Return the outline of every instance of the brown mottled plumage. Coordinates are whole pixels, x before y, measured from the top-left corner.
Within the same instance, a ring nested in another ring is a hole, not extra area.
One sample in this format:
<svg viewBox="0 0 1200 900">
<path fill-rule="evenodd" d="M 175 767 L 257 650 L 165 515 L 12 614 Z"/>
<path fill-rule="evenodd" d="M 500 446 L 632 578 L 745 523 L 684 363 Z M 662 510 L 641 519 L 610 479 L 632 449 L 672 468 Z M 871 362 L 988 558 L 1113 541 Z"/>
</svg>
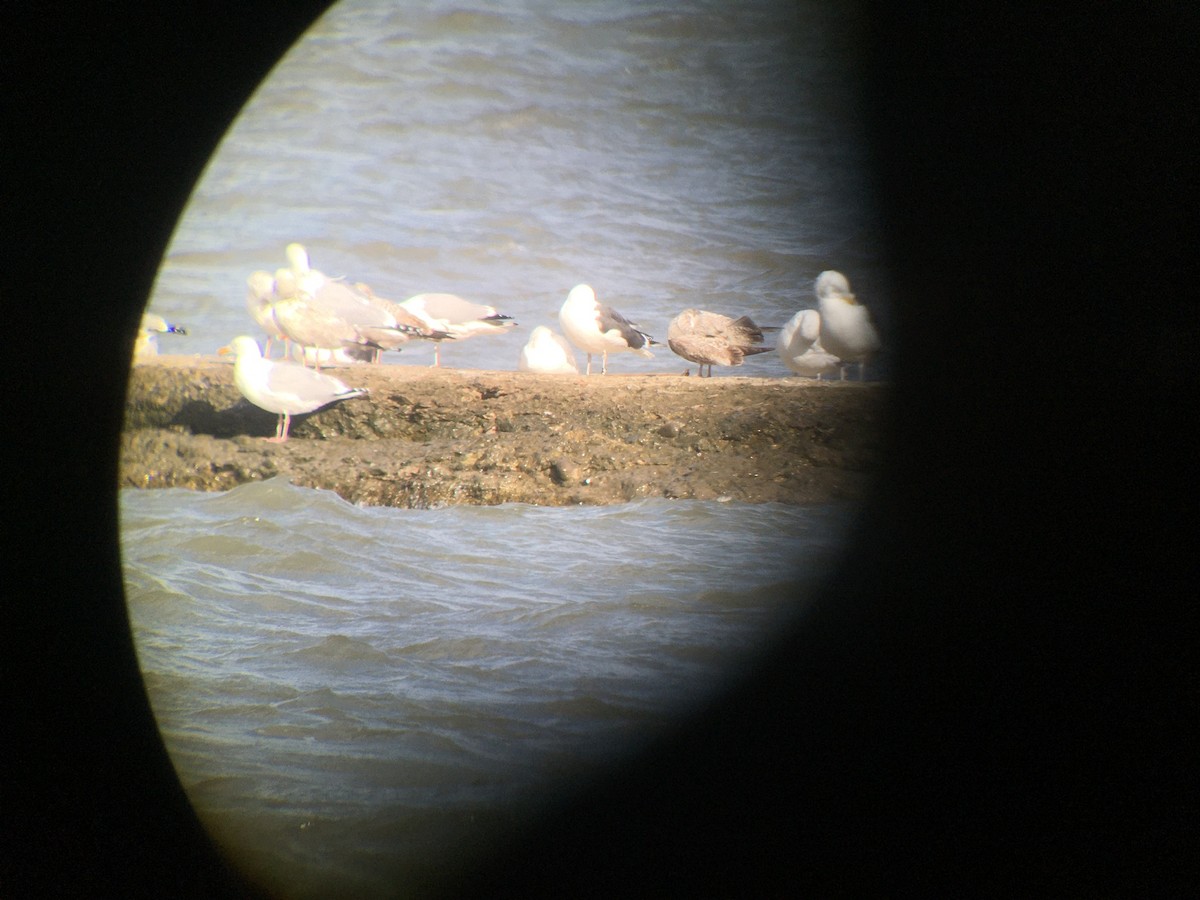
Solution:
<svg viewBox="0 0 1200 900">
<path fill-rule="evenodd" d="M 716 313 L 693 309 L 687 309 L 676 316 L 669 325 L 667 344 L 674 353 L 700 366 L 700 376 L 704 377 L 704 366 L 708 365 L 708 374 L 711 378 L 711 365 L 740 366 L 746 356 L 767 352 L 775 348 L 764 345 L 763 330 L 745 315 L 735 319 Z"/>
</svg>

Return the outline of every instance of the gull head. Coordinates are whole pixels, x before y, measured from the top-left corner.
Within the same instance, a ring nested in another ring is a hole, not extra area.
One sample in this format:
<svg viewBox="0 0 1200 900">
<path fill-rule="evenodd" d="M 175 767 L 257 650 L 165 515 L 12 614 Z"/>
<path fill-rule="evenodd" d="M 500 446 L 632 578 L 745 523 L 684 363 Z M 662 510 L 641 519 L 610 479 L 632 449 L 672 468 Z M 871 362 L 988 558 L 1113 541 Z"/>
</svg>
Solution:
<svg viewBox="0 0 1200 900">
<path fill-rule="evenodd" d="M 843 274 L 835 270 L 828 270 L 821 273 L 816 279 L 815 292 L 818 299 L 840 299 L 853 305 L 856 301 L 855 295 L 851 293 L 849 282 Z"/>
<path fill-rule="evenodd" d="M 261 350 L 255 340 L 249 336 L 241 335 L 232 340 L 229 345 L 221 347 L 217 351 L 219 355 L 233 354 L 235 359 L 245 357 L 261 357 Z"/>
</svg>

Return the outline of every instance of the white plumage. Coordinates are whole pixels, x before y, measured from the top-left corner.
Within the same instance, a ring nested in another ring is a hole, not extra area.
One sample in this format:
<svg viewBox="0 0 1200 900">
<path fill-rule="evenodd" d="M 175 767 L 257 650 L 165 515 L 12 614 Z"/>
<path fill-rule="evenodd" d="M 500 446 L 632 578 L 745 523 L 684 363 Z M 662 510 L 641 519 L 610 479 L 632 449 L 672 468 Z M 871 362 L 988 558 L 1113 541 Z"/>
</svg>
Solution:
<svg viewBox="0 0 1200 900">
<path fill-rule="evenodd" d="M 820 313 L 813 309 L 804 309 L 796 313 L 781 330 L 777 342 L 777 351 L 784 364 L 794 373 L 820 379 L 822 375 L 842 371 L 841 361 L 837 357 L 825 350 L 820 341 Z"/>
<path fill-rule="evenodd" d="M 546 326 L 540 325 L 534 328 L 527 343 L 521 350 L 518 361 L 518 370 L 523 371 L 557 374 L 578 374 L 578 368 L 572 349 L 565 339 Z"/>
<path fill-rule="evenodd" d="M 619 352 L 632 352 L 646 358 L 653 358 L 649 348 L 657 343 L 623 315 L 611 307 L 598 301 L 594 290 L 588 284 L 579 284 L 571 290 L 559 313 L 559 322 L 568 341 L 587 354 L 587 375 L 591 370 L 591 358 L 594 353 L 602 354 L 602 375 L 607 372 L 607 354 Z"/>
<path fill-rule="evenodd" d="M 287 362 L 274 362 L 264 358 L 256 341 L 247 336 L 240 336 L 217 352 L 235 354 L 234 379 L 235 384 L 244 397 L 259 408 L 279 415 L 279 421 L 273 442 L 287 441 L 291 416 L 314 411 L 337 401 L 366 395 L 367 391 L 350 387 L 334 377 Z"/>
<path fill-rule="evenodd" d="M 818 275 L 815 287 L 820 315 L 820 341 L 825 350 L 839 358 L 844 363 L 858 362 L 860 380 L 866 363 L 871 356 L 880 349 L 881 342 L 866 307 L 858 303 L 845 276 L 840 272 L 829 270 Z"/>
</svg>

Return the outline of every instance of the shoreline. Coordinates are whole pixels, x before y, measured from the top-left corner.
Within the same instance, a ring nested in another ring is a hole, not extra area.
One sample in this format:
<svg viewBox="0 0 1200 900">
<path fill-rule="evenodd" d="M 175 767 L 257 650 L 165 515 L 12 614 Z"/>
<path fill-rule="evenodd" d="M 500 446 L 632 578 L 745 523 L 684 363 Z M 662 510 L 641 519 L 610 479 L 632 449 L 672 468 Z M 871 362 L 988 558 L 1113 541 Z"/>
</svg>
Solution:
<svg viewBox="0 0 1200 900">
<path fill-rule="evenodd" d="M 137 363 L 130 373 L 120 454 L 119 487 L 221 490 L 283 474 L 299 486 L 329 489 L 355 504 L 419 508 L 459 504 L 605 505 L 649 497 L 804 504 L 863 498 L 879 463 L 886 384 L 727 375 L 708 378 L 661 374 L 557 375 L 383 364 L 333 369 L 331 374 L 371 394 L 292 419 L 291 439 L 282 445 L 263 441 L 274 433 L 276 416 L 250 405 L 232 383 L 232 363 L 216 357 L 159 357 Z"/>
</svg>

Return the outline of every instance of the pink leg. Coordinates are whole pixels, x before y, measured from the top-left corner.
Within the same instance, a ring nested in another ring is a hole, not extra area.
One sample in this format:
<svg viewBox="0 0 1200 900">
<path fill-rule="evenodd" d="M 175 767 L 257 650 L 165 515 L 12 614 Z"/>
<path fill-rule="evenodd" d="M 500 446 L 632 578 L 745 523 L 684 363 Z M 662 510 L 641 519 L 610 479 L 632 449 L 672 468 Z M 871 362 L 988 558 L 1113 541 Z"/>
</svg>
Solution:
<svg viewBox="0 0 1200 900">
<path fill-rule="evenodd" d="M 265 439 L 267 442 L 280 443 L 286 442 L 288 438 L 288 431 L 290 427 L 290 415 L 283 412 L 280 416 L 277 427 L 276 435 L 272 438 Z"/>
</svg>

